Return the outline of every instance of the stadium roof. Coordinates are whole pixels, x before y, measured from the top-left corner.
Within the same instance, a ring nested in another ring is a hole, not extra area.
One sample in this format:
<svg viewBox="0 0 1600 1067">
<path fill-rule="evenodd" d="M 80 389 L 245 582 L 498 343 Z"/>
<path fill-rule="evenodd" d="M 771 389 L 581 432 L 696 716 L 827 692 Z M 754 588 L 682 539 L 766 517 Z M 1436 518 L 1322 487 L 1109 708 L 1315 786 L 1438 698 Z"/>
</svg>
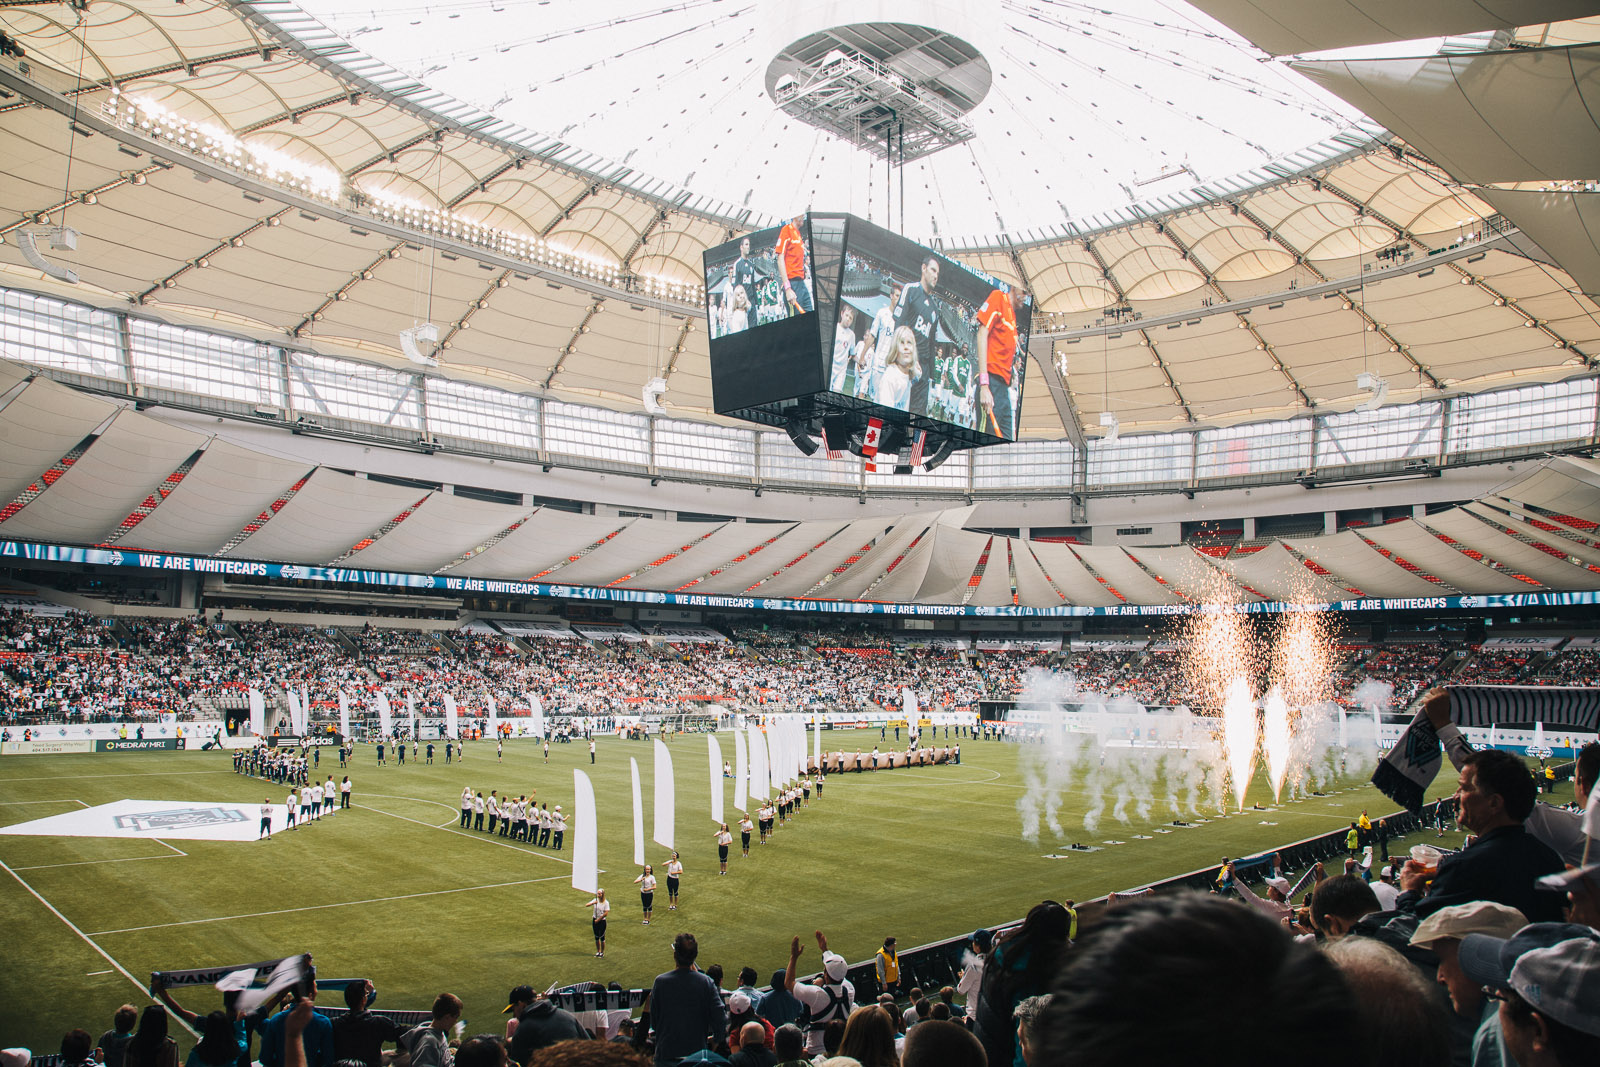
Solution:
<svg viewBox="0 0 1600 1067">
<path fill-rule="evenodd" d="M 122 403 L 89 395 L 0 361 L 0 500 L 0 539 L 183 552 L 219 558 L 663 592 L 878 602 L 1049 607 L 1286 601 L 1320 603 L 1356 597 L 1422 597 L 1600 589 L 1600 462 L 1572 457 L 1552 459 L 1468 507 L 1324 536 L 1153 548 L 1079 545 L 1027 540 L 966 530 L 972 507 L 868 518 L 759 524 L 610 517 L 482 501 L 365 478 L 322 466 L 308 467 L 170 424 Z"/>
<path fill-rule="evenodd" d="M 816 130 L 784 133 L 768 102 L 761 139 L 746 137 L 734 111 L 759 105 L 762 78 L 723 71 L 740 54 L 764 70 L 731 6 L 712 0 L 586 26 L 577 4 L 541 5 L 539 36 L 494 30 L 512 4 L 449 2 L 362 16 L 333 2 L 320 10 L 363 46 L 401 30 L 428 36 L 444 69 L 401 69 L 419 50 L 383 63 L 279 0 L 209 3 L 37 3 L 0 9 L 0 24 L 29 54 L 0 61 L 0 202 L 0 279 L 46 291 L 68 289 L 31 266 L 15 235 L 63 223 L 82 234 L 76 248 L 44 252 L 82 277 L 70 294 L 315 350 L 352 354 L 407 370 L 398 334 L 423 320 L 440 324 L 442 374 L 633 411 L 646 381 L 665 376 L 672 413 L 712 421 L 699 252 L 792 207 L 855 208 L 809 187 L 761 183 L 761 202 L 720 181 L 766 151 L 804 152 L 808 177 L 850 171 Z M 1114 15 L 1066 2 L 1026 8 L 1006 2 L 994 89 L 980 106 L 1002 109 L 974 143 L 927 159 L 929 207 L 907 210 L 909 231 L 929 212 L 947 252 L 1036 293 L 1035 370 L 1020 416 L 1023 438 L 1080 440 L 1110 413 L 1125 434 L 1348 410 L 1372 398 L 1355 383 L 1363 371 L 1386 381 L 1388 403 L 1590 373 L 1600 350 L 1592 192 L 1539 180 L 1505 192 L 1462 183 L 1419 129 L 1401 140 L 1191 8 L 1144 6 Z M 574 104 L 571 87 L 659 82 L 648 113 L 674 148 L 710 153 L 705 163 L 647 152 L 636 110 Z M 1590 22 L 1516 30 L 1516 41 L 1566 56 L 1574 103 L 1587 98 Z M 464 102 L 512 76 L 476 74 L 501 55 L 526 70 L 569 71 L 488 111 Z M 1368 69 L 1326 60 L 1320 81 L 1352 98 Z M 991 229 L 956 212 L 989 197 L 1016 205 Z M 1494 54 L 1440 59 L 1464 85 Z M 1173 96 L 1202 70 L 1222 95 Z M 725 77 L 727 98 L 697 102 L 707 80 Z M 1106 166 L 1079 166 L 1090 132 Z M 1131 184 L 1183 164 L 1193 170 L 1148 186 Z M 476 26 L 459 47 L 445 35 L 452 22 Z M 1488 25 L 1440 23 L 1439 34 L 1495 29 Z M 1264 101 L 1295 122 L 1256 120 Z M 1091 78 L 1081 48 L 1108 57 Z M 1202 98 L 1219 118 L 1183 118 Z M 676 120 L 659 103 L 676 100 L 694 115 Z M 1070 131 L 1054 134 L 1045 119 L 1070 115 Z M 1411 104 L 1389 99 L 1394 128 Z M 1571 4 L 1515 5 L 1564 14 Z M 955 172 L 981 175 L 963 192 Z"/>
</svg>

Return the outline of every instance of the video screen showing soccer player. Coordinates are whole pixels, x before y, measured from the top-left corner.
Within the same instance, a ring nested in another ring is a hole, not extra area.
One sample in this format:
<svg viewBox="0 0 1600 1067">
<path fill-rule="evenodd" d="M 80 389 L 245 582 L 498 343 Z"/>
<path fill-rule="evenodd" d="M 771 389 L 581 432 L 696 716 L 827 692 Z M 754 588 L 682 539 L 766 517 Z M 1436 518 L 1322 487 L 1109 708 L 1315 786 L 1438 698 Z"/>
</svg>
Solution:
<svg viewBox="0 0 1600 1067">
<path fill-rule="evenodd" d="M 703 254 L 714 405 L 720 412 L 823 391 L 822 351 L 817 336 L 817 302 L 810 221 L 804 214 L 710 249 Z"/>
<path fill-rule="evenodd" d="M 841 292 L 829 362 L 828 390 L 888 408 L 976 431 L 999 440 L 1014 440 L 1023 391 L 1032 299 L 1021 290 L 858 218 L 849 220 Z"/>
<path fill-rule="evenodd" d="M 797 216 L 776 227 L 756 231 L 704 252 L 708 324 L 712 341 L 720 338 L 815 310 L 809 231 L 805 216 Z"/>
</svg>

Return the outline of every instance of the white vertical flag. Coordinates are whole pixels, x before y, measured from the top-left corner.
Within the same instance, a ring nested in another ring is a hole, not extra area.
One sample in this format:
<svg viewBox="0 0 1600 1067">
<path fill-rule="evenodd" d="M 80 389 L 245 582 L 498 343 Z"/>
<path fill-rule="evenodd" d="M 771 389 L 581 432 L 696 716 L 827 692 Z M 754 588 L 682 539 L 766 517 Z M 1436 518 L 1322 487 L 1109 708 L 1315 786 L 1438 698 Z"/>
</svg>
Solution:
<svg viewBox="0 0 1600 1067">
<path fill-rule="evenodd" d="M 784 788 L 786 775 L 784 770 L 782 716 L 769 716 L 766 737 L 768 749 L 768 774 L 771 788 L 774 796 Z"/>
<path fill-rule="evenodd" d="M 530 727 L 534 735 L 542 738 L 545 733 L 544 713 L 540 697 L 536 694 L 529 692 L 528 699 L 531 715 Z"/>
<path fill-rule="evenodd" d="M 821 713 L 813 713 L 813 742 L 812 749 L 813 763 L 816 768 L 821 768 L 822 738 L 822 732 Z"/>
<path fill-rule="evenodd" d="M 250 714 L 250 728 L 253 734 L 258 737 L 266 736 L 265 702 L 263 695 L 259 690 L 252 687 L 248 691 L 248 699 Z"/>
<path fill-rule="evenodd" d="M 654 777 L 655 800 L 654 805 L 654 826 L 653 839 L 668 850 L 674 848 L 675 832 L 675 795 L 674 773 L 670 753 L 665 743 L 656 737 L 653 741 L 655 770 Z"/>
<path fill-rule="evenodd" d="M 406 695 L 406 699 L 408 714 L 408 723 L 411 736 L 414 740 L 418 737 L 417 720 L 414 694 L 408 690 Z"/>
<path fill-rule="evenodd" d="M 391 735 L 393 731 L 393 718 L 391 706 L 385 693 L 380 688 L 375 695 L 375 700 L 380 720 L 380 735 L 386 737 Z"/>
<path fill-rule="evenodd" d="M 710 778 L 711 818 L 714 824 L 720 826 L 724 820 L 724 781 L 722 773 L 723 759 L 719 743 L 714 735 L 708 735 L 708 747 Z"/>
<path fill-rule="evenodd" d="M 499 739 L 499 725 L 496 702 L 492 696 L 486 696 L 489 730 L 489 734 L 492 739 Z"/>
<path fill-rule="evenodd" d="M 338 699 L 339 711 L 340 732 L 343 739 L 351 736 L 349 722 L 349 708 L 348 695 L 341 689 L 337 695 Z"/>
<path fill-rule="evenodd" d="M 298 694 L 291 688 L 285 688 L 285 696 L 288 704 L 291 730 L 296 736 L 301 736 L 304 732 L 302 724 L 303 715 Z"/>
<path fill-rule="evenodd" d="M 736 724 L 732 731 L 735 750 L 735 766 L 733 807 L 742 812 L 748 811 L 748 748 L 744 731 Z"/>
<path fill-rule="evenodd" d="M 752 798 L 765 800 L 768 795 L 770 781 L 767 763 L 767 749 L 761 729 L 752 723 L 747 729 L 750 750 L 749 757 L 749 793 Z"/>
<path fill-rule="evenodd" d="M 644 842 L 645 843 L 641 780 L 639 768 L 636 758 L 629 756 L 631 771 L 633 820 L 634 864 L 641 867 L 645 862 Z"/>
<path fill-rule="evenodd" d="M 595 794 L 590 780 L 582 771 L 574 769 L 574 813 L 571 833 L 573 854 L 572 879 L 573 888 L 592 895 L 598 891 L 598 860 Z"/>
<path fill-rule="evenodd" d="M 452 695 L 444 693 L 443 700 L 445 705 L 446 737 L 452 739 L 459 739 L 459 715 L 457 706 Z"/>
<path fill-rule="evenodd" d="M 302 711 L 302 735 L 309 733 L 311 729 L 310 722 L 311 709 L 312 705 L 309 699 L 308 691 L 306 687 L 302 686 L 300 690 L 300 700 Z"/>
</svg>

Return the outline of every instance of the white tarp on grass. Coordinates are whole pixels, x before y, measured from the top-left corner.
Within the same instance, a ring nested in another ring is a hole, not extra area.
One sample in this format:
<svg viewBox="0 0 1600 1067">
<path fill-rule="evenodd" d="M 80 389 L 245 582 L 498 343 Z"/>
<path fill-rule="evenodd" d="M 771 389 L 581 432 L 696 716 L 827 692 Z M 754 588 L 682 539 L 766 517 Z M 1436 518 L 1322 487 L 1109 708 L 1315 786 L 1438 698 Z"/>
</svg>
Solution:
<svg viewBox="0 0 1600 1067">
<path fill-rule="evenodd" d="M 134 839 L 146 838 L 184 840 L 253 841 L 259 836 L 260 803 L 144 800 L 126 799 L 0 828 L 0 834 L 32 836 L 95 837 Z M 286 829 L 286 815 L 282 799 L 285 787 L 274 785 L 269 788 L 273 798 L 272 831 L 276 833 Z"/>
</svg>

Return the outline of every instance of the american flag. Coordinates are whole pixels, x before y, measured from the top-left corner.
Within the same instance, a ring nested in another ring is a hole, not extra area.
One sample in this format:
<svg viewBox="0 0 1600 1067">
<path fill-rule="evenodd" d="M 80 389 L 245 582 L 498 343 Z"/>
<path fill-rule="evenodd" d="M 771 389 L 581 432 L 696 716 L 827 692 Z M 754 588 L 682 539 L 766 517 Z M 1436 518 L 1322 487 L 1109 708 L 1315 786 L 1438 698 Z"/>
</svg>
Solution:
<svg viewBox="0 0 1600 1067">
<path fill-rule="evenodd" d="M 826 459 L 831 460 L 840 460 L 843 454 L 842 450 L 834 447 L 834 443 L 830 440 L 826 425 L 824 425 L 822 434 L 824 443 Z"/>
<path fill-rule="evenodd" d="M 909 462 L 912 467 L 916 467 L 922 465 L 927 435 L 927 431 L 919 431 L 911 450 Z"/>
</svg>

